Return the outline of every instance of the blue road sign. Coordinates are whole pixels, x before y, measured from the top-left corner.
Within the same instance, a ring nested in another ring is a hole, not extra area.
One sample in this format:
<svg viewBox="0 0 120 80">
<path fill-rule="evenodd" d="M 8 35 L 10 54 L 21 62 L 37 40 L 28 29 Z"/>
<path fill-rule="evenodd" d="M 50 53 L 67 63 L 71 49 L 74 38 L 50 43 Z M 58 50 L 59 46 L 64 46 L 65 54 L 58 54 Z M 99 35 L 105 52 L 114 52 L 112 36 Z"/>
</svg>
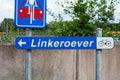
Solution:
<svg viewBox="0 0 120 80">
<path fill-rule="evenodd" d="M 96 49 L 96 38 L 94 37 L 18 37 L 16 40 L 16 48 L 21 49 Z"/>
<path fill-rule="evenodd" d="M 113 38 L 109 37 L 19 37 L 17 38 L 16 39 L 16 48 L 21 49 L 112 49 L 114 46 L 114 42 Z"/>
<path fill-rule="evenodd" d="M 16 27 L 23 28 L 44 28 L 46 24 L 46 0 L 15 0 L 15 22 L 14 20 Z"/>
</svg>

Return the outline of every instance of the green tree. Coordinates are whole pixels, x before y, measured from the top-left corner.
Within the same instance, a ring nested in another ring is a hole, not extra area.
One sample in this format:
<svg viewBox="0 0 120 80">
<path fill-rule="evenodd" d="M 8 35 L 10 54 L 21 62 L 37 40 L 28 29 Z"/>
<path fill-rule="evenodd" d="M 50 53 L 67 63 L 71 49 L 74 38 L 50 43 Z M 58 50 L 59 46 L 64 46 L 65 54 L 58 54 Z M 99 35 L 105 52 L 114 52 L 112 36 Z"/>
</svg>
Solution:
<svg viewBox="0 0 120 80">
<path fill-rule="evenodd" d="M 114 13 L 115 7 L 114 7 L 117 2 L 116 0 L 76 0 L 75 2 L 68 0 L 67 0 L 63 2 L 58 2 L 58 4 L 59 4 L 64 8 L 64 12 L 72 18 L 73 19 L 69 22 L 71 23 L 66 24 L 66 22 L 60 20 L 56 21 L 58 23 L 59 21 L 59 24 L 53 25 L 56 29 L 55 31 L 59 33 L 56 35 L 64 36 L 68 36 L 69 33 L 69 36 L 88 36 L 95 35 L 94 33 L 96 29 L 96 27 L 100 27 L 103 28 L 107 27 L 106 24 L 107 23 L 112 22 L 110 21 L 114 20 Z M 62 16 L 56 16 L 59 18 Z M 101 25 L 102 24 L 104 25 Z"/>
<path fill-rule="evenodd" d="M 4 32 L 8 31 L 6 32 L 13 31 L 15 28 L 14 24 L 13 19 L 9 18 L 5 18 L 1 23 L 0 31 Z"/>
</svg>

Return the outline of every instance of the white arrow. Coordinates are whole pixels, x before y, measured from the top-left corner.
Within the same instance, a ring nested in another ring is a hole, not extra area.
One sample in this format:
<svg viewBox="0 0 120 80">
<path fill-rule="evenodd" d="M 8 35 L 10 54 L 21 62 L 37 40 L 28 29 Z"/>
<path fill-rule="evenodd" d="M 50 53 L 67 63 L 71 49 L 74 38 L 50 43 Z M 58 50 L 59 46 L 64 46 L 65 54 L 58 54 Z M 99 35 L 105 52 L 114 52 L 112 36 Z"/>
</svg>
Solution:
<svg viewBox="0 0 120 80">
<path fill-rule="evenodd" d="M 22 47 L 22 45 L 25 45 L 26 43 L 27 42 L 23 42 L 22 39 L 17 43 Z"/>
</svg>

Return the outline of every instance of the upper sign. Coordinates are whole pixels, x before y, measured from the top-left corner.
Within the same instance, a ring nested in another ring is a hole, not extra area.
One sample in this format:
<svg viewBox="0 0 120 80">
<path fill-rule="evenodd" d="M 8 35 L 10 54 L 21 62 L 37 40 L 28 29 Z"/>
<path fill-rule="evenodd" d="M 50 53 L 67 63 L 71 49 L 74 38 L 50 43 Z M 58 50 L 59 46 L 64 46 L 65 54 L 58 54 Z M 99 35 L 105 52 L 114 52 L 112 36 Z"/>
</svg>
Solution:
<svg viewBox="0 0 120 80">
<path fill-rule="evenodd" d="M 17 38 L 16 39 L 16 48 L 21 49 L 112 49 L 114 46 L 114 42 L 112 38 L 110 37 L 19 37 Z"/>
<path fill-rule="evenodd" d="M 46 0 L 15 0 L 15 25 L 20 28 L 44 28 L 46 24 Z"/>
</svg>

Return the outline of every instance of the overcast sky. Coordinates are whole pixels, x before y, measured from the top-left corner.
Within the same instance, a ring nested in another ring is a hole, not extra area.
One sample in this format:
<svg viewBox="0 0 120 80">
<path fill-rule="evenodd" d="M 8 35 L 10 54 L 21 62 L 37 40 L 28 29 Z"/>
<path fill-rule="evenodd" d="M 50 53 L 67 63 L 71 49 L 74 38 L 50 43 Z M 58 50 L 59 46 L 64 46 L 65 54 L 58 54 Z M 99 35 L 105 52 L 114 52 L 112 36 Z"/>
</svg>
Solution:
<svg viewBox="0 0 120 80">
<path fill-rule="evenodd" d="M 0 0 L 0 23 L 4 18 L 14 18 L 14 2 L 15 0 Z M 56 2 L 56 0 L 47 0 L 47 7 L 50 8 L 52 11 L 56 12 L 56 15 L 57 13 L 63 13 L 62 8 L 59 6 L 55 2 Z M 120 8 L 120 4 L 116 6 L 116 11 L 115 11 L 115 20 L 116 22 L 119 22 L 120 19 L 120 9 L 119 8 Z M 52 17 L 49 16 L 47 16 L 47 22 L 52 20 Z M 67 16 L 63 15 L 65 17 L 65 19 L 69 19 Z M 74 2 L 75 0 L 73 0 Z M 59 0 L 62 1 L 62 0 Z M 64 0 L 63 0 L 64 1 Z"/>
</svg>

